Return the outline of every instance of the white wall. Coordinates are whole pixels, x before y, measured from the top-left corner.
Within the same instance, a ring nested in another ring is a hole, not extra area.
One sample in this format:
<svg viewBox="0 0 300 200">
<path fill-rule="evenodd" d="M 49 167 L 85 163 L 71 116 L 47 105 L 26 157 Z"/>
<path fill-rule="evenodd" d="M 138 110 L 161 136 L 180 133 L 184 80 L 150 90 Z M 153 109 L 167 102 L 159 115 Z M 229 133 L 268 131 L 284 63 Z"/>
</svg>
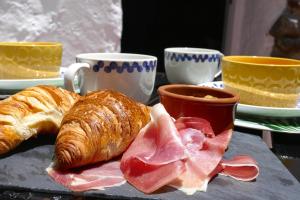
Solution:
<svg viewBox="0 0 300 200">
<path fill-rule="evenodd" d="M 228 4 L 227 23 L 225 24 L 224 53 L 227 55 L 266 55 L 264 56 L 270 55 L 273 45 L 274 41 L 273 37 L 268 33 L 271 27 L 277 19 L 282 13 L 286 6 L 287 0 L 233 0 Z"/>
<path fill-rule="evenodd" d="M 58 41 L 63 43 L 64 50 L 63 53 L 63 67 L 73 63 L 75 55 L 79 53 L 98 52 L 120 52 L 120 42 L 122 27 L 122 17 L 121 0 L 0 0 L 0 41 Z"/>
</svg>

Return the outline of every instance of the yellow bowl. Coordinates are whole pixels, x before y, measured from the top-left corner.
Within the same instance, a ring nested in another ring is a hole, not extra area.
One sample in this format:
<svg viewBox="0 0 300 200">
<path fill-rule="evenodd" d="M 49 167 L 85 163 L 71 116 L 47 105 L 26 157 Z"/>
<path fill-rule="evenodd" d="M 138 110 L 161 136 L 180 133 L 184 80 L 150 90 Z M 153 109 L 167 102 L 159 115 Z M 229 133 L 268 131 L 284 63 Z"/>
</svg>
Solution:
<svg viewBox="0 0 300 200">
<path fill-rule="evenodd" d="M 62 52 L 62 44 L 55 42 L 0 42 L 0 79 L 21 79 L 44 78 L 48 78 L 57 77 L 60 75 L 59 72 L 61 66 Z"/>
<path fill-rule="evenodd" d="M 296 107 L 300 96 L 300 61 L 298 60 L 270 57 L 244 56 L 224 56 L 222 59 L 222 78 L 225 88 L 240 95 L 240 103 L 263 106 L 276 107 Z"/>
</svg>

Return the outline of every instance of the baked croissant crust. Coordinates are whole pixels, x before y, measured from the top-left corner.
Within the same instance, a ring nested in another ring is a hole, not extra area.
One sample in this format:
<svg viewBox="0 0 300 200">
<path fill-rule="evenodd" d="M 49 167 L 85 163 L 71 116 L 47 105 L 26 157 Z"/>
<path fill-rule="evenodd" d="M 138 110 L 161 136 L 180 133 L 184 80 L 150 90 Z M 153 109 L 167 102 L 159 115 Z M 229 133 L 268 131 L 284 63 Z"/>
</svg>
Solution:
<svg viewBox="0 0 300 200">
<path fill-rule="evenodd" d="M 0 101 L 0 154 L 6 153 L 18 146 L 22 141 L 26 140 L 35 135 L 42 132 L 47 133 L 58 133 L 61 121 L 65 112 L 68 111 L 79 97 L 79 95 L 70 92 L 63 89 L 52 86 L 42 86 L 31 87 L 17 93 L 4 100 Z"/>
<path fill-rule="evenodd" d="M 80 98 L 66 114 L 63 119 L 59 134 L 56 139 L 55 152 L 55 167 L 63 170 L 107 160 L 117 156 L 123 153 L 139 132 L 141 128 L 145 126 L 150 119 L 150 111 L 148 107 L 135 101 L 128 97 L 118 92 L 109 90 L 104 90 L 90 93 L 85 96 Z"/>
</svg>

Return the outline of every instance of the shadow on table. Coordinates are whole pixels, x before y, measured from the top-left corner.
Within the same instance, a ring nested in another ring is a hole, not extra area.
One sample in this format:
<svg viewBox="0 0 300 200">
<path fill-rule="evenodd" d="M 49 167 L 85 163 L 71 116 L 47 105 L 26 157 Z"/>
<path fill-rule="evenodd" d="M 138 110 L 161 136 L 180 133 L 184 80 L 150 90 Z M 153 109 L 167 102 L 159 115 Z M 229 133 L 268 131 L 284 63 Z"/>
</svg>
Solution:
<svg viewBox="0 0 300 200">
<path fill-rule="evenodd" d="M 42 134 L 37 135 L 39 136 L 33 137 L 23 142 L 15 149 L 3 155 L 0 155 L 0 159 L 3 158 L 8 157 L 19 152 L 24 152 L 28 150 L 32 149 L 38 146 L 53 144 L 55 143 L 56 135 Z"/>
</svg>

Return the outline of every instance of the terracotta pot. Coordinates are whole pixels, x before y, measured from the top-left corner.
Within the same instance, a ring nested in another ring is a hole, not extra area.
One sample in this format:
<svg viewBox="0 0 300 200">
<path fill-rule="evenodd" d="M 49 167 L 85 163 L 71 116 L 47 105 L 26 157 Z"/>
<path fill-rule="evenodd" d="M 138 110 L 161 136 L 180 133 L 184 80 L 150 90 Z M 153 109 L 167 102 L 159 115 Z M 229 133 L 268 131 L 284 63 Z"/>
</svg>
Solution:
<svg viewBox="0 0 300 200">
<path fill-rule="evenodd" d="M 229 128 L 233 128 L 233 122 L 234 122 L 236 106 L 239 99 L 239 97 L 233 93 L 227 91 L 223 89 L 210 88 L 206 87 L 190 85 L 173 84 L 159 87 L 158 92 L 160 97 L 160 101 L 164 106 L 171 116 L 176 119 L 183 116 L 188 117 L 198 117 L 206 119 L 210 122 L 215 134 L 217 134 Z"/>
</svg>

